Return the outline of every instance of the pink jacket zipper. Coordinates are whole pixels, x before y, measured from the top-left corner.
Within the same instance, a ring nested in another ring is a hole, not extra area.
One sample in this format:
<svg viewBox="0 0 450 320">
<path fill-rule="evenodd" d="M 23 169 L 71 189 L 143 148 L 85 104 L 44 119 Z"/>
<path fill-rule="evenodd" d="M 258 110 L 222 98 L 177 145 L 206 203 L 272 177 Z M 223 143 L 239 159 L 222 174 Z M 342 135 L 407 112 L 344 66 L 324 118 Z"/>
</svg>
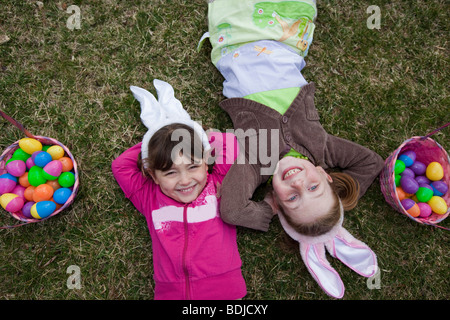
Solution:
<svg viewBox="0 0 450 320">
<path fill-rule="evenodd" d="M 183 251 L 183 255 L 182 260 L 184 273 L 185 277 L 185 281 L 186 299 L 190 301 L 190 289 L 189 274 L 187 266 L 186 256 L 187 254 L 189 234 L 188 233 L 188 229 L 187 212 L 188 206 L 187 204 L 184 206 L 183 215 L 184 233 L 185 239 Z"/>
</svg>

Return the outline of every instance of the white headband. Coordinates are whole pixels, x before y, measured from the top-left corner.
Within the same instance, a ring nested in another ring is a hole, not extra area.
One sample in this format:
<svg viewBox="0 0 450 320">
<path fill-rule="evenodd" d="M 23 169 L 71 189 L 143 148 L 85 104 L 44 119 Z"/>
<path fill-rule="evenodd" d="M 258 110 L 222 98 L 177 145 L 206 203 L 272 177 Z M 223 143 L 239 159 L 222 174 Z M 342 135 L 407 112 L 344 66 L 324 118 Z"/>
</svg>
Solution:
<svg viewBox="0 0 450 320">
<path fill-rule="evenodd" d="M 154 79 L 153 83 L 158 95 L 158 100 L 148 91 L 140 87 L 132 86 L 130 88 L 135 98 L 140 102 L 141 108 L 141 112 L 140 117 L 144 125 L 149 129 L 143 138 L 141 149 L 142 159 L 146 159 L 148 156 L 148 144 L 153 134 L 163 127 L 170 124 L 177 123 L 181 123 L 193 128 L 200 138 L 201 138 L 205 151 L 210 149 L 208 138 L 200 124 L 192 120 L 189 115 L 183 107 L 180 101 L 174 97 L 174 91 L 171 85 L 163 81 L 156 79 Z"/>
<path fill-rule="evenodd" d="M 344 210 L 341 201 L 339 200 L 341 216 L 339 222 L 328 232 L 322 235 L 316 237 L 306 236 L 298 233 L 288 224 L 282 213 L 278 213 L 279 220 L 283 228 L 290 237 L 299 242 L 299 247 L 302 259 L 311 275 L 326 293 L 335 298 L 342 298 L 345 291 L 344 285 L 339 275 L 326 259 L 325 247 L 331 256 L 338 259 L 350 268 L 362 276 L 369 277 L 373 276 L 377 270 L 377 259 L 375 253 L 364 243 L 354 238 L 346 229 L 342 227 Z"/>
</svg>

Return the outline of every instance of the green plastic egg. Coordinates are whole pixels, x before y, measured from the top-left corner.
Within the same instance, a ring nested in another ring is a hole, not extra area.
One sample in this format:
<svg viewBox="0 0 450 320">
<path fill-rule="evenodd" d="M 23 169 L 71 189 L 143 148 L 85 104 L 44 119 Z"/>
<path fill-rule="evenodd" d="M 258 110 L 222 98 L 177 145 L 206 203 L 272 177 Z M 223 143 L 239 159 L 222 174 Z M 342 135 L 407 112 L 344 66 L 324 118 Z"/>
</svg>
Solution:
<svg viewBox="0 0 450 320">
<path fill-rule="evenodd" d="M 37 166 L 32 166 L 34 167 L 31 167 L 28 173 L 28 181 L 31 185 L 36 187 L 42 184 L 46 183 L 47 180 L 45 178 L 43 174 L 43 170 L 41 167 Z"/>
</svg>

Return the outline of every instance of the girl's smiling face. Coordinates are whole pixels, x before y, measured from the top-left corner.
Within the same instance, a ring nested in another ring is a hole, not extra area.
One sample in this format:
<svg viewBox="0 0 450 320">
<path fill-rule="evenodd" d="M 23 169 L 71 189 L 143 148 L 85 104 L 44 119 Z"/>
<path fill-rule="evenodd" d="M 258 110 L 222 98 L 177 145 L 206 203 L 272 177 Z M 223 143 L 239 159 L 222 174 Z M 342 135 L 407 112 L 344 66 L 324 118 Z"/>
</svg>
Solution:
<svg viewBox="0 0 450 320">
<path fill-rule="evenodd" d="M 199 160 L 192 163 L 191 160 L 183 156 L 179 156 L 179 158 L 174 161 L 172 166 L 168 171 L 156 170 L 151 174 L 155 183 L 159 185 L 163 193 L 169 197 L 181 203 L 189 203 L 195 200 L 201 193 L 207 182 L 207 172 L 208 168 L 206 162 L 202 160 Z"/>
<path fill-rule="evenodd" d="M 302 159 L 291 157 L 285 157 L 278 162 L 277 167 L 273 176 L 272 184 L 277 202 L 283 209 L 284 213 L 290 216 L 293 221 L 304 224 L 313 222 L 317 218 L 329 213 L 334 203 L 331 187 L 329 183 L 332 182 L 332 178 L 319 166 L 315 166 L 309 161 Z"/>
</svg>

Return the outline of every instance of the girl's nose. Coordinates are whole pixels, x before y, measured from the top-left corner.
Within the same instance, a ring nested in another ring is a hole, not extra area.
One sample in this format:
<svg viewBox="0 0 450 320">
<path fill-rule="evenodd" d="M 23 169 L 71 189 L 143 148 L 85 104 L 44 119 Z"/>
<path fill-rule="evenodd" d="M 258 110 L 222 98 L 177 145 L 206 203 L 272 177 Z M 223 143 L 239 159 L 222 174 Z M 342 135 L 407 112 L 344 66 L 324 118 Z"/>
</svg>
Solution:
<svg viewBox="0 0 450 320">
<path fill-rule="evenodd" d="M 183 173 L 180 177 L 179 184 L 182 185 L 187 185 L 189 184 L 191 180 L 189 174 L 185 173 Z"/>
</svg>

